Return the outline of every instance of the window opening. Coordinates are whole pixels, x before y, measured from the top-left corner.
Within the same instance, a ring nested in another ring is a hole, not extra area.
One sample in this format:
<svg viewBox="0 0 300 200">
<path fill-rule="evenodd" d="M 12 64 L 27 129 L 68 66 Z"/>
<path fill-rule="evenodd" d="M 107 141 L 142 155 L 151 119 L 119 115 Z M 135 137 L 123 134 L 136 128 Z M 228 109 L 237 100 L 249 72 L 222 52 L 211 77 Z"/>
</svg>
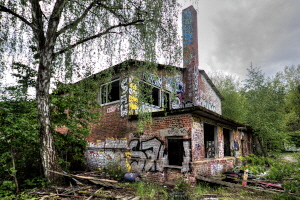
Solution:
<svg viewBox="0 0 300 200">
<path fill-rule="evenodd" d="M 120 81 L 118 80 L 105 84 L 103 84 L 100 89 L 100 104 L 105 104 L 116 101 L 120 100 Z"/>
<path fill-rule="evenodd" d="M 204 134 L 205 152 L 205 158 L 215 158 L 216 150 L 215 133 L 215 126 L 208 124 L 204 124 Z"/>
<path fill-rule="evenodd" d="M 148 103 L 152 105 L 159 106 L 159 107 L 161 106 L 160 101 L 160 97 L 161 97 L 160 93 L 160 89 L 157 88 L 150 85 L 146 83 L 142 82 L 141 85 L 142 86 L 141 89 L 145 103 Z"/>
<path fill-rule="evenodd" d="M 231 147 L 230 142 L 230 131 L 229 129 L 225 129 L 224 127 L 223 131 L 223 135 L 224 147 L 224 156 L 231 156 L 230 147 Z"/>
<path fill-rule="evenodd" d="M 182 138 L 169 138 L 168 141 L 168 155 L 169 165 L 173 165 L 182 166 L 184 153 L 183 140 Z"/>
</svg>

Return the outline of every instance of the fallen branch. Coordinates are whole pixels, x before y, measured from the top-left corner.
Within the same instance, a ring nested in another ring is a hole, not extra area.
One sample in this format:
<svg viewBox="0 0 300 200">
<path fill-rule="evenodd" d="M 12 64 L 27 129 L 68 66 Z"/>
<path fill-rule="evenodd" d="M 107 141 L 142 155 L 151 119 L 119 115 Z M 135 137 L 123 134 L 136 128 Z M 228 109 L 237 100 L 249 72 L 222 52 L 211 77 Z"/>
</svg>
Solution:
<svg viewBox="0 0 300 200">
<path fill-rule="evenodd" d="M 87 200 L 91 200 L 95 195 L 94 194 L 96 194 L 103 189 L 101 188 L 98 190 L 88 198 Z"/>
<path fill-rule="evenodd" d="M 118 184 L 117 186 L 118 181 L 114 180 L 105 179 L 101 179 L 93 177 L 77 175 L 67 174 L 55 171 L 49 170 L 50 172 L 58 174 L 64 176 L 72 178 L 76 178 L 88 180 L 95 184 L 104 186 L 106 187 L 121 188 Z"/>
</svg>

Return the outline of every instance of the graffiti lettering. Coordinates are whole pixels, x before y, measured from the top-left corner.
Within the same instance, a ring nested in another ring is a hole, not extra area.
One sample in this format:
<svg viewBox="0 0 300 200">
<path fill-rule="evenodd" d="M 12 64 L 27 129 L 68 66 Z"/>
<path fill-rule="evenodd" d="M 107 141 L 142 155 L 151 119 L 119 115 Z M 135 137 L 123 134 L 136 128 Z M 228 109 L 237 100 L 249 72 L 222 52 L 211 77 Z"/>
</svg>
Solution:
<svg viewBox="0 0 300 200">
<path fill-rule="evenodd" d="M 216 106 L 209 101 L 204 99 L 206 98 L 202 97 L 201 98 L 200 105 L 204 107 L 209 110 L 216 112 Z"/>
<path fill-rule="evenodd" d="M 107 113 L 111 113 L 116 111 L 118 108 L 118 107 L 119 106 L 116 105 L 112 106 L 108 108 L 107 109 Z"/>
<path fill-rule="evenodd" d="M 128 115 L 128 99 L 127 97 L 128 87 L 129 89 L 128 84 L 128 78 L 123 78 L 125 79 L 122 79 L 121 83 L 121 87 L 122 91 L 121 94 L 120 109 L 121 117 L 124 117 Z"/>
<path fill-rule="evenodd" d="M 132 169 L 133 169 L 141 171 L 162 172 L 163 170 L 163 161 L 162 163 L 164 148 L 164 142 L 160 140 L 156 137 L 152 138 L 152 139 L 140 142 L 138 139 L 131 140 L 129 146 L 131 150 L 132 157 L 131 160 L 131 164 L 130 162 Z"/>
<path fill-rule="evenodd" d="M 162 87 L 162 79 L 156 75 L 149 73 L 143 73 L 143 77 L 144 81 L 145 81 L 151 84 L 160 88 Z"/>
</svg>

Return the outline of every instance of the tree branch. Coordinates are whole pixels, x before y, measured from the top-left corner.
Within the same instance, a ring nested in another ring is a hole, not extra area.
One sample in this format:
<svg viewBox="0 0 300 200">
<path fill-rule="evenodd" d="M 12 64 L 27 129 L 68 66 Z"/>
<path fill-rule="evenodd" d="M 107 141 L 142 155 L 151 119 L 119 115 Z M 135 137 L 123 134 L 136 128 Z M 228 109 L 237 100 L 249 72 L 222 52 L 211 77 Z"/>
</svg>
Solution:
<svg viewBox="0 0 300 200">
<path fill-rule="evenodd" d="M 46 35 L 49 40 L 50 38 L 49 42 L 54 44 L 57 37 L 57 33 L 56 32 L 59 22 L 60 18 L 61 18 L 61 14 L 63 10 L 65 4 L 65 0 L 57 0 L 54 6 L 53 11 L 49 19 L 48 26 L 47 34 Z M 54 33 L 56 34 L 53 34 Z"/>
<path fill-rule="evenodd" d="M 119 19 L 122 18 L 124 23 L 126 23 L 126 19 L 121 15 L 114 11 L 113 10 L 113 9 L 104 4 L 100 2 L 97 2 L 97 5 L 105 9 L 111 13 L 116 17 Z"/>
<path fill-rule="evenodd" d="M 62 28 L 61 30 L 57 32 L 57 36 L 58 36 L 63 33 L 71 27 L 75 26 L 80 22 L 83 20 L 83 19 L 94 6 L 96 1 L 96 0 L 92 2 L 84 11 L 81 16 L 74 21 L 67 25 Z"/>
<path fill-rule="evenodd" d="M 20 15 L 16 13 L 10 9 L 2 5 L 0 5 L 0 12 L 6 12 L 18 18 L 26 24 L 32 28 L 33 28 L 32 22 L 31 24 L 27 19 L 26 19 Z"/>
<path fill-rule="evenodd" d="M 54 57 L 55 57 L 60 54 L 64 53 L 69 50 L 75 47 L 88 41 L 92 40 L 96 38 L 98 38 L 106 34 L 113 33 L 117 33 L 115 32 L 110 32 L 112 29 L 120 27 L 134 26 L 139 25 L 146 20 L 137 20 L 129 23 L 125 23 L 125 24 L 120 23 L 117 25 L 112 26 L 108 28 L 103 32 L 97 34 L 86 38 L 79 41 L 72 45 L 70 45 L 64 49 L 61 50 L 55 53 L 54 52 Z"/>
</svg>

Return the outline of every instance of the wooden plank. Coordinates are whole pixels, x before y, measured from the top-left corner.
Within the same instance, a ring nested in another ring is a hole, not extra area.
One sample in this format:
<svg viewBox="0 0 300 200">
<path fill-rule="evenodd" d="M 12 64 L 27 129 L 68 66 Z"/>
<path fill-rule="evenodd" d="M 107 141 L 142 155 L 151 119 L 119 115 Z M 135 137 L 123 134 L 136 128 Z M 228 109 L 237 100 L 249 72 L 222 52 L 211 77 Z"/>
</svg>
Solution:
<svg viewBox="0 0 300 200">
<path fill-rule="evenodd" d="M 106 187 L 121 188 L 117 183 L 119 182 L 115 180 L 103 179 L 99 179 L 94 177 L 84 176 L 75 175 L 64 173 L 59 172 L 55 171 L 49 170 L 50 172 L 58 174 L 64 176 L 72 178 L 75 178 L 88 180 L 94 183 L 95 182 L 97 182 L 97 184 L 102 185 Z"/>
</svg>

